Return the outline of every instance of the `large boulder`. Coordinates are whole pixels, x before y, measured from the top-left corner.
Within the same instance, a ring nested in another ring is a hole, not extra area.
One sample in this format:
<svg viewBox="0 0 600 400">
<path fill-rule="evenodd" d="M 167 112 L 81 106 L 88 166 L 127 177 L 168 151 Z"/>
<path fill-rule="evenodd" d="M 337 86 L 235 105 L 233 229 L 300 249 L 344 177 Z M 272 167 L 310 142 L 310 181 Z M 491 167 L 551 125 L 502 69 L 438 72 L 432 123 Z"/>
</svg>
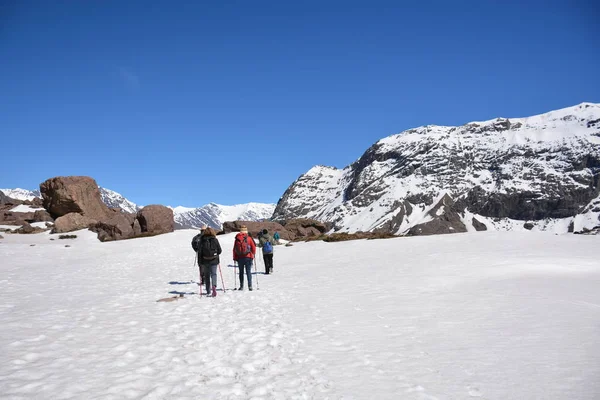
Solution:
<svg viewBox="0 0 600 400">
<path fill-rule="evenodd" d="M 173 232 L 174 228 L 174 217 L 173 210 L 167 207 L 160 205 L 150 205 L 142 208 L 137 214 L 137 219 L 142 233 L 148 235 L 155 235 L 164 233 Z"/>
<path fill-rule="evenodd" d="M 62 233 L 69 232 L 82 229 L 86 229 L 97 222 L 97 221 L 81 214 L 73 212 L 62 216 L 57 218 L 54 223 L 54 227 L 51 233 Z"/>
<path fill-rule="evenodd" d="M 50 214 L 55 219 L 70 213 L 78 213 L 97 221 L 101 220 L 108 214 L 109 209 L 102 201 L 97 183 L 94 179 L 84 176 L 53 177 L 39 185 L 43 201 L 43 206 Z"/>
</svg>

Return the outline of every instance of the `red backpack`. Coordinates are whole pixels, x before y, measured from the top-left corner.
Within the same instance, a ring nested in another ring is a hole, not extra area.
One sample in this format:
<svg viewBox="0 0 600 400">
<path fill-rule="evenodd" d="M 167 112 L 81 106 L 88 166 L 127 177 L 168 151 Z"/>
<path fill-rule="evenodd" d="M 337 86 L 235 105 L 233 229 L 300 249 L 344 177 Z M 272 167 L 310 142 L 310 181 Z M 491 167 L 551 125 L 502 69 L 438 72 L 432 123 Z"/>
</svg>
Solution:
<svg viewBox="0 0 600 400">
<path fill-rule="evenodd" d="M 234 245 L 234 251 L 236 255 L 236 256 L 244 258 L 248 256 L 251 252 L 251 247 L 248 243 L 248 236 L 246 233 L 245 235 L 241 235 L 237 236 L 236 237 Z"/>
</svg>

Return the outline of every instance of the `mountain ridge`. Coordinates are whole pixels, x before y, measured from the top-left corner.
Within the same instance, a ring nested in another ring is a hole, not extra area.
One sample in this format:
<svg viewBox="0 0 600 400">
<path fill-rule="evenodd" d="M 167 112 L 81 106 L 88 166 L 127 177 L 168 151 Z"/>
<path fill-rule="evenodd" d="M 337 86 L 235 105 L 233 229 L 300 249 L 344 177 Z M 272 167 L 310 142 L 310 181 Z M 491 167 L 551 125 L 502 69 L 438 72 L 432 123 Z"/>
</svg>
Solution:
<svg viewBox="0 0 600 400">
<path fill-rule="evenodd" d="M 280 200 L 273 215 L 273 219 L 310 218 L 333 223 L 336 231 L 385 231 L 397 234 L 408 234 L 414 226 L 441 219 L 427 214 L 427 210 L 437 204 L 445 191 L 452 201 L 456 221 L 443 223 L 464 232 L 468 228 L 462 220 L 468 211 L 475 218 L 493 218 L 486 223 L 486 229 L 502 228 L 492 219 L 531 220 L 572 218 L 599 195 L 598 175 L 600 171 L 600 104 L 582 103 L 577 105 L 529 117 L 511 118 L 497 118 L 482 122 L 472 122 L 459 126 L 425 125 L 385 137 L 373 144 L 353 163 L 341 169 L 319 165 L 313 167 L 290 185 Z M 583 228 L 593 228 L 596 224 L 591 222 Z"/>
</svg>

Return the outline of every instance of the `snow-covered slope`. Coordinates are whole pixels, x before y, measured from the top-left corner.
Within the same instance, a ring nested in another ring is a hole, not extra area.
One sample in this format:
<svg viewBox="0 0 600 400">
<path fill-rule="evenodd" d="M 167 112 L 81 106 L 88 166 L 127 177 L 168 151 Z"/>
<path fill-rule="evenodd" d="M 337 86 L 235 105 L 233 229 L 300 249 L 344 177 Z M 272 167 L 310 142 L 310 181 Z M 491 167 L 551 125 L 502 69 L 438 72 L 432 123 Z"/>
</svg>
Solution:
<svg viewBox="0 0 600 400">
<path fill-rule="evenodd" d="M 130 201 L 120 194 L 114 191 L 105 188 L 99 187 L 102 200 L 106 205 L 112 208 L 117 208 L 122 210 L 126 212 L 133 213 L 137 212 L 141 207 Z"/>
<path fill-rule="evenodd" d="M 173 208 L 176 229 L 199 228 L 204 225 L 219 229 L 221 229 L 223 222 L 239 220 L 252 221 L 257 221 L 270 218 L 275 208 L 275 204 L 251 203 L 229 206 L 219 205 L 214 203 L 210 203 L 202 207 L 196 208 L 177 207 Z"/>
<path fill-rule="evenodd" d="M 258 273 L 252 274 L 254 291 L 221 291 L 238 286 L 231 255 L 235 233 L 219 236 L 222 252 L 217 298 L 198 297 L 198 268 L 192 268 L 194 255 L 189 244 L 196 231 L 182 230 L 154 237 L 102 243 L 89 231 L 74 232 L 78 238 L 65 241 L 52 234 L 6 235 L 0 242 L 0 398 L 5 399 L 238 399 L 423 400 L 427 399 L 552 400 L 598 400 L 600 396 L 600 345 L 598 339 L 600 315 L 600 248 L 597 237 L 574 235 L 548 235 L 535 232 L 490 232 L 331 243 L 311 242 L 275 247 L 273 275 L 264 275 L 260 256 Z M 180 294 L 185 296 L 172 302 L 155 302 Z"/>
<path fill-rule="evenodd" d="M 18 200 L 32 200 L 37 197 L 41 199 L 41 195 L 39 190 L 32 191 L 25 189 L 17 188 L 15 189 L 0 189 L 5 195 L 13 199 Z"/>
<path fill-rule="evenodd" d="M 312 168 L 289 187 L 278 204 L 273 217 L 279 219 L 306 217 L 334 223 L 335 230 L 354 231 L 382 230 L 396 233 L 438 233 L 449 231 L 467 231 L 473 228 L 504 229 L 513 220 L 520 229 L 525 229 L 525 221 L 540 230 L 551 227 L 560 231 L 588 230 L 600 226 L 600 208 L 589 205 L 600 195 L 600 104 L 583 103 L 575 106 L 527 118 L 496 119 L 482 122 L 472 122 L 459 127 L 424 126 L 384 138 L 373 145 L 353 164 L 341 170 L 320 166 Z M 585 211 L 586 218 L 576 217 Z"/>
</svg>

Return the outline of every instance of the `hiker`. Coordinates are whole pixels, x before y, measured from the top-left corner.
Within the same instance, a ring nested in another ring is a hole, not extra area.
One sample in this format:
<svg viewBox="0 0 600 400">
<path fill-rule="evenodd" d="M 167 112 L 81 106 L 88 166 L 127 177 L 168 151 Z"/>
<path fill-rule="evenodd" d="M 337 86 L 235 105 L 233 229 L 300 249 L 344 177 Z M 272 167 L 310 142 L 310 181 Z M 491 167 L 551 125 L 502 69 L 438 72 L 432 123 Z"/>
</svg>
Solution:
<svg viewBox="0 0 600 400">
<path fill-rule="evenodd" d="M 197 261 L 199 269 L 200 281 L 201 279 L 200 285 L 204 285 L 204 273 L 199 253 L 201 240 L 203 236 L 204 231 L 207 229 L 207 225 L 203 225 L 200 229 L 200 233 L 197 234 L 192 240 L 191 244 L 194 251 L 196 253 Z"/>
<path fill-rule="evenodd" d="M 243 290 L 244 286 L 244 272 L 246 273 L 248 284 L 248 289 L 252 292 L 252 265 L 256 250 L 256 246 L 254 241 L 248 233 L 248 230 L 246 226 L 242 225 L 239 233 L 235 236 L 233 251 L 233 260 L 238 262 L 240 286 L 238 290 Z"/>
<path fill-rule="evenodd" d="M 217 294 L 216 292 L 217 284 L 217 271 L 220 261 L 219 256 L 222 251 L 220 244 L 217 238 L 214 229 L 210 228 L 204 229 L 204 233 L 201 240 L 199 252 L 200 259 L 203 266 L 204 275 L 203 279 L 206 285 L 207 296 L 211 293 L 214 298 Z"/>
<path fill-rule="evenodd" d="M 275 243 L 273 244 L 279 245 L 280 236 L 277 230 L 274 234 L 273 237 Z"/>
<path fill-rule="evenodd" d="M 273 238 L 268 234 L 268 230 L 264 229 L 261 233 L 259 237 L 259 245 L 262 249 L 263 259 L 265 267 L 265 274 L 273 273 Z"/>
</svg>

